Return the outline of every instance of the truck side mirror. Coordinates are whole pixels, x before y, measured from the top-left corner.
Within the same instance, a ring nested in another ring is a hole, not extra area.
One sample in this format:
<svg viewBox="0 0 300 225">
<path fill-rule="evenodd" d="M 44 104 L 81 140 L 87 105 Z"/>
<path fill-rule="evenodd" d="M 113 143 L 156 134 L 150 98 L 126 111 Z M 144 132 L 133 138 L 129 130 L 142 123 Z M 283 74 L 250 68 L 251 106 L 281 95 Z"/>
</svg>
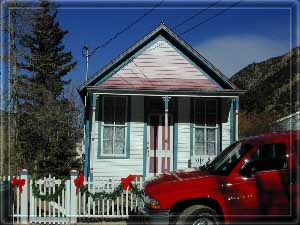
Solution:
<svg viewBox="0 0 300 225">
<path fill-rule="evenodd" d="M 252 173 L 252 171 L 250 163 L 247 163 L 240 169 L 239 174 L 245 177 L 251 177 Z"/>
</svg>

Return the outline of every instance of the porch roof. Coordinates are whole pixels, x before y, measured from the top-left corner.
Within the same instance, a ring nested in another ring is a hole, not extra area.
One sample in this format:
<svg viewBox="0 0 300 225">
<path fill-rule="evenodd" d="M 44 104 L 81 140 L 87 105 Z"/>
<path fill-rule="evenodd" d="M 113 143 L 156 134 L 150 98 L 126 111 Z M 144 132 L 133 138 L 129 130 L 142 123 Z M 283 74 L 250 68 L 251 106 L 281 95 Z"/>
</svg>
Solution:
<svg viewBox="0 0 300 225">
<path fill-rule="evenodd" d="M 234 90 L 230 89 L 224 90 L 150 90 L 128 89 L 105 89 L 91 86 L 87 86 L 87 91 L 92 94 L 93 93 L 97 94 L 110 95 L 126 95 L 131 96 L 129 95 L 144 96 L 164 96 L 185 97 L 236 97 L 244 93 L 246 91 L 242 90 Z"/>
<path fill-rule="evenodd" d="M 218 93 L 218 95 L 230 92 L 236 95 L 242 93 L 227 77 L 204 57 L 187 43 L 165 25 L 165 24 L 161 24 L 159 26 L 113 60 L 99 71 L 91 78 L 81 85 L 78 89 L 81 96 L 84 96 L 87 90 L 92 90 L 105 92 L 105 91 L 109 90 L 115 93 L 125 91 L 133 93 L 145 94 L 149 92 L 154 93 L 176 93 L 176 95 L 183 93 L 203 93 L 207 94 Z M 180 71 L 178 72 L 184 75 L 175 78 L 160 79 L 160 77 L 153 78 L 145 75 L 141 69 L 141 76 L 132 78 L 125 75 L 118 75 L 111 77 L 119 70 L 130 63 L 136 58 L 135 54 L 159 36 L 161 36 L 178 49 L 190 60 L 201 69 L 204 73 L 208 74 L 209 78 L 205 77 L 204 75 L 198 79 L 191 76 L 184 77 L 185 71 Z"/>
</svg>

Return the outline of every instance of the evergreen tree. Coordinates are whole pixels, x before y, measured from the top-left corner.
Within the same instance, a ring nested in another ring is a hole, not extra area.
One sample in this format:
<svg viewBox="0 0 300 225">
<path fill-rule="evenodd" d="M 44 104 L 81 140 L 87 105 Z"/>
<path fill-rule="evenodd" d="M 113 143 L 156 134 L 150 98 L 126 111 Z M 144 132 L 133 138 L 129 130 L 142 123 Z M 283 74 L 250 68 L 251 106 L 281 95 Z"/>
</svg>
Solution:
<svg viewBox="0 0 300 225">
<path fill-rule="evenodd" d="M 79 166 L 76 156 L 75 145 L 78 139 L 76 123 L 77 114 L 77 110 L 74 103 L 64 97 L 64 87 L 71 82 L 63 79 L 66 74 L 74 68 L 76 64 L 73 60 L 71 52 L 66 52 L 62 43 L 63 39 L 68 32 L 60 28 L 59 24 L 56 20 L 57 14 L 57 10 L 52 8 L 48 1 L 44 0 L 40 2 L 40 8 L 34 15 L 30 32 L 21 36 L 20 41 L 20 45 L 26 50 L 22 59 L 18 64 L 19 67 L 24 74 L 18 78 L 18 91 L 20 106 L 18 111 L 20 115 L 18 120 L 19 140 L 23 155 L 23 167 L 30 169 L 31 173 L 43 175 L 50 173 L 57 175 L 64 175 L 68 173 L 70 169 Z"/>
<path fill-rule="evenodd" d="M 69 83 L 69 81 L 64 81 L 62 78 L 75 67 L 76 63 L 72 61 L 72 56 L 71 52 L 64 52 L 64 47 L 62 43 L 63 38 L 68 32 L 61 29 L 58 22 L 56 22 L 57 10 L 51 13 L 50 6 L 48 1 L 43 0 L 40 5 L 42 9 L 36 13 L 32 27 L 32 32 L 23 36 L 20 42 L 21 45 L 29 49 L 30 53 L 24 56 L 25 63 L 19 63 L 20 67 L 32 73 L 31 81 L 35 83 L 43 85 L 55 98 L 59 97 L 62 93 L 64 89 L 64 85 Z"/>
<path fill-rule="evenodd" d="M 0 174 L 5 175 L 13 175 L 17 174 L 20 167 L 20 155 L 18 141 L 18 131 L 17 127 L 18 113 L 18 92 L 17 94 L 18 86 L 18 73 L 17 60 L 22 54 L 23 48 L 18 44 L 19 42 L 20 35 L 28 31 L 28 24 L 31 24 L 31 12 L 23 9 L 30 6 L 34 3 L 28 3 L 20 2 L 16 0 L 12 0 L 3 6 L 3 17 L 0 18 L 0 24 L 2 27 L 3 34 L 2 49 L 3 51 L 0 57 L 0 60 L 4 65 L 2 70 L 4 79 L 3 86 L 0 87 L 1 93 L 1 101 L 3 102 L 2 115 L 0 119 L 5 128 L 3 131 L 3 137 L 0 142 L 3 147 L 0 154 Z M 9 84 L 6 83 L 7 80 Z"/>
</svg>

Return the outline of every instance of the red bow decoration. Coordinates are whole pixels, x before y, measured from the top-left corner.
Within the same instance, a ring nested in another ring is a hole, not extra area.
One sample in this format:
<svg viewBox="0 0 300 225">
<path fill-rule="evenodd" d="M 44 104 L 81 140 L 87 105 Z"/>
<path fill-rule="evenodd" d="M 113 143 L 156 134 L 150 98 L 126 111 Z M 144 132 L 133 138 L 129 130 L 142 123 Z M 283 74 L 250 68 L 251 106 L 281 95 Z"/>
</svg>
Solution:
<svg viewBox="0 0 300 225">
<path fill-rule="evenodd" d="M 131 183 L 134 179 L 136 176 L 134 175 L 130 175 L 126 178 L 121 178 L 121 182 L 123 187 L 123 190 L 128 190 L 126 189 L 130 190 L 132 188 L 132 184 Z"/>
<path fill-rule="evenodd" d="M 79 175 L 74 181 L 74 183 L 76 187 L 76 191 L 78 194 L 79 189 L 83 186 L 84 182 L 84 175 L 81 171 Z"/>
<path fill-rule="evenodd" d="M 12 180 L 11 179 L 11 184 L 14 186 L 18 186 L 20 194 L 21 193 L 23 192 L 23 187 L 25 184 L 25 179 L 18 179 L 18 178 L 14 176 Z"/>
</svg>

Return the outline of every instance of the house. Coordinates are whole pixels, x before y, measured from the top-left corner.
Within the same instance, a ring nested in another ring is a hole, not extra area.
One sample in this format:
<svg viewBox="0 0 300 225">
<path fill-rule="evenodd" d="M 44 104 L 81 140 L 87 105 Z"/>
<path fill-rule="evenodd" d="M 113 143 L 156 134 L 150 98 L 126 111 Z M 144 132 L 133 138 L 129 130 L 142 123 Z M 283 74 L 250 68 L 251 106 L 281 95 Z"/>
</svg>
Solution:
<svg viewBox="0 0 300 225">
<path fill-rule="evenodd" d="M 291 114 L 287 116 L 281 118 L 277 120 L 273 123 L 271 125 L 271 129 L 274 131 L 285 131 L 296 130 L 300 130 L 300 111 L 298 111 L 296 112 Z"/>
<path fill-rule="evenodd" d="M 115 178 L 126 177 L 130 174 L 142 175 L 147 179 L 152 176 L 178 169 L 182 169 L 202 164 L 211 159 L 223 149 L 238 138 L 238 119 L 239 95 L 243 92 L 232 83 L 212 64 L 164 24 L 160 25 L 108 64 L 78 88 L 80 94 L 83 100 L 86 99 L 85 118 L 85 162 L 84 169 L 85 177 L 89 176 L 94 180 L 111 177 Z"/>
</svg>

